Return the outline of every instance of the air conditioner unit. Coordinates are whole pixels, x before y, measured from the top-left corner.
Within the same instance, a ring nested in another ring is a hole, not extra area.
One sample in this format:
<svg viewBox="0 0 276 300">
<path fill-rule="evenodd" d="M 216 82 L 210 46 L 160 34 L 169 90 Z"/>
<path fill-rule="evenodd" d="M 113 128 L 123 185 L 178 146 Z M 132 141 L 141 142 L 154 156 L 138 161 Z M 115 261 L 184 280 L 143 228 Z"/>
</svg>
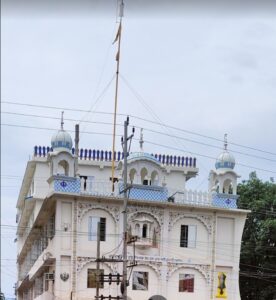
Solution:
<svg viewBox="0 0 276 300">
<path fill-rule="evenodd" d="M 44 276 L 45 280 L 48 281 L 53 281 L 55 276 L 55 274 L 53 273 L 45 273 Z"/>
</svg>

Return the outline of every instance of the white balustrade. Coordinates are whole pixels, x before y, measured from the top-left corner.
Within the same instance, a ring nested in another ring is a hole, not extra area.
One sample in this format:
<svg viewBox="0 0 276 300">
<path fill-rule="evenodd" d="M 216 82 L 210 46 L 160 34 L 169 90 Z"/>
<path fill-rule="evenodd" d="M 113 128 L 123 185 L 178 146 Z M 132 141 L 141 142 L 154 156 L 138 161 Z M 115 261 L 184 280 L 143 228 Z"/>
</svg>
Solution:
<svg viewBox="0 0 276 300">
<path fill-rule="evenodd" d="M 112 194 L 112 185 L 111 181 L 95 181 L 93 177 L 81 177 L 81 193 L 83 194 L 99 196 L 109 196 L 122 197 L 122 194 L 119 194 L 119 184 L 117 181 L 114 185 L 115 190 Z M 168 198 L 171 197 L 173 198 L 175 203 L 190 204 L 194 205 L 207 206 L 211 206 L 211 198 L 207 191 L 205 192 L 193 190 L 184 190 L 172 189 L 168 188 Z"/>
<path fill-rule="evenodd" d="M 89 177 L 85 178 L 86 177 L 81 177 L 81 193 L 83 194 L 101 196 L 113 196 L 120 197 L 118 184 L 117 181 L 114 185 L 114 193 L 112 193 L 112 185 L 111 181 L 95 181 L 93 177 Z"/>
<path fill-rule="evenodd" d="M 211 204 L 211 199 L 208 193 L 206 192 L 191 190 L 182 190 L 172 189 L 168 189 L 168 197 L 172 196 L 174 198 L 174 202 L 176 203 L 185 204 L 199 205 L 204 206 L 210 206 Z"/>
</svg>

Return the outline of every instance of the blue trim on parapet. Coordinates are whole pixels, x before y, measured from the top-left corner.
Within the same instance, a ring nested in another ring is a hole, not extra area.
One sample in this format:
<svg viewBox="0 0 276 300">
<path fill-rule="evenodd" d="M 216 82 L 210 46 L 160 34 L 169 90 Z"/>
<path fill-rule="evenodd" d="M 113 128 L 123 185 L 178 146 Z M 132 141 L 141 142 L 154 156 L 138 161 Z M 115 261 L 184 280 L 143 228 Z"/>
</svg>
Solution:
<svg viewBox="0 0 276 300">
<path fill-rule="evenodd" d="M 216 207 L 232 209 L 237 209 L 237 200 L 239 197 L 238 195 L 226 194 L 218 193 L 216 193 L 212 195 L 212 205 Z"/>
<path fill-rule="evenodd" d="M 137 153 L 141 156 L 140 159 L 147 159 L 151 161 L 159 164 L 175 166 L 182 167 L 187 167 L 196 168 L 196 158 L 189 157 L 166 155 L 135 152 L 128 155 L 128 160 L 138 159 Z M 80 160 L 84 160 L 107 161 L 112 161 L 112 152 L 110 151 L 97 150 L 93 149 L 94 150 L 88 149 L 80 149 L 78 157 Z M 41 146 L 34 146 L 34 157 L 46 157 L 48 153 L 53 151 L 53 148 Z M 124 157 L 123 152 L 118 151 L 117 153 L 115 150 L 114 155 L 115 161 L 121 161 Z M 75 153 L 75 149 L 72 147 L 71 151 L 74 156 Z"/>
<path fill-rule="evenodd" d="M 80 179 L 78 178 L 63 176 L 55 176 L 54 181 L 54 191 L 57 192 L 76 193 L 78 193 L 79 195 L 81 188 Z"/>
<path fill-rule="evenodd" d="M 143 200 L 158 202 L 167 202 L 168 200 L 168 191 L 167 189 L 163 187 L 153 186 L 139 185 L 135 184 L 128 190 L 129 196 L 128 196 L 130 199 Z M 123 192 L 124 186 L 123 184 L 120 184 L 119 188 L 120 192 Z"/>
</svg>

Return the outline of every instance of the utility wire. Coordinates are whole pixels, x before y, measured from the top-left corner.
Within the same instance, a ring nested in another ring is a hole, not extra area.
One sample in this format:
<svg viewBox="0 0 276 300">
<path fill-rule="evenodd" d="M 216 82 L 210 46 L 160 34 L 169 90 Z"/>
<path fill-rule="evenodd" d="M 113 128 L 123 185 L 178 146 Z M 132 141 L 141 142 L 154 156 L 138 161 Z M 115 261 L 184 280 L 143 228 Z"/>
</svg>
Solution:
<svg viewBox="0 0 276 300">
<path fill-rule="evenodd" d="M 22 125 L 18 125 L 12 124 L 2 123 L 1 126 L 5 126 L 23 128 L 33 129 L 46 130 L 56 131 L 56 129 L 50 128 L 32 126 Z M 144 140 L 149 144 L 150 144 L 177 151 L 184 153 L 186 153 L 186 151 L 180 148 L 178 148 L 149 141 Z M 236 163 L 236 165 L 239 165 L 246 168 L 258 170 L 270 173 L 276 174 L 276 171 L 264 169 L 257 167 L 245 164 L 240 163 Z M 111 136 L 112 134 L 110 133 L 96 132 L 82 131 L 82 133 L 89 134 L 102 135 Z M 188 151 L 193 155 L 194 155 L 207 158 L 214 160 L 218 158 L 194 152 Z M 71 130 L 69 130 L 67 131 L 70 132 L 75 132 Z M 120 136 L 117 133 L 116 137 Z M 140 140 L 138 139 L 133 139 L 138 141 Z"/>
<path fill-rule="evenodd" d="M 135 127 L 138 128 L 142 128 L 147 131 L 153 133 L 159 134 L 165 136 L 190 142 L 205 146 L 214 148 L 222 150 L 220 146 L 213 145 L 211 144 L 205 143 L 191 139 L 186 138 L 168 133 L 163 132 L 147 128 L 148 127 L 141 127 L 135 124 L 131 124 Z M 41 118 L 59 120 L 61 119 L 58 117 L 47 116 L 41 115 L 29 114 L 12 112 L 8 111 L 1 111 L 2 114 L 16 115 L 20 116 L 29 117 Z M 261 156 L 254 155 L 230 149 L 229 150 L 230 152 L 239 154 L 255 158 L 260 159 L 266 160 L 272 162 L 276 162 L 276 160 L 268 158 Z M 86 120 L 82 121 L 78 119 L 65 118 L 64 120 L 75 122 L 81 122 L 95 124 L 109 125 L 113 125 L 114 124 L 110 122 L 96 121 L 88 121 Z M 115 125 L 119 126 L 123 126 L 123 124 L 118 123 Z"/>
<path fill-rule="evenodd" d="M 89 110 L 79 109 L 76 108 L 62 107 L 53 106 L 41 105 L 26 103 L 22 103 L 9 101 L 2 101 L 2 103 L 21 106 L 33 107 L 49 109 L 62 110 L 63 110 L 86 113 L 90 111 Z M 211 139 L 218 142 L 222 143 L 225 142 L 221 139 L 206 135 L 198 133 L 198 132 L 187 130 L 166 124 L 166 127 L 179 131 L 187 133 L 201 137 L 209 139 Z M 276 153 L 253 147 L 233 142 L 228 142 L 229 145 L 232 145 L 240 147 L 247 149 L 256 151 L 276 156 Z M 126 116 L 157 125 L 164 126 L 162 123 L 150 120 L 144 118 L 129 114 L 126 114 L 118 113 L 119 116 Z M 113 113 L 109 112 L 98 111 L 94 111 L 93 113 L 98 114 L 113 115 Z"/>
<path fill-rule="evenodd" d="M 20 116 L 29 117 L 40 118 L 56 120 L 60 120 L 60 117 L 47 116 L 43 115 L 29 114 L 23 113 L 19 113 L 7 111 L 1 111 L 1 114 L 15 115 Z M 114 124 L 110 122 L 96 121 L 92 121 L 77 119 L 68 118 L 64 118 L 64 121 L 80 122 L 94 124 L 108 125 L 112 125 Z M 123 126 L 123 124 L 116 123 L 118 124 L 115 125 L 119 126 Z"/>
<path fill-rule="evenodd" d="M 186 152 L 182 149 L 178 148 L 161 144 L 159 143 L 155 143 L 147 140 L 147 141 L 145 140 L 146 143 L 165 148 L 182 152 Z M 276 171 L 266 170 L 268 169 L 263 169 L 258 167 L 254 167 L 249 165 L 238 163 L 235 164 L 238 165 L 248 168 L 253 169 L 254 169 L 270 173 L 272 173 L 276 174 Z M 214 160 L 218 159 L 217 158 L 202 154 L 194 152 L 189 152 L 194 155 L 203 157 L 208 158 Z M 137 138 L 136 140 L 138 140 Z"/>
</svg>

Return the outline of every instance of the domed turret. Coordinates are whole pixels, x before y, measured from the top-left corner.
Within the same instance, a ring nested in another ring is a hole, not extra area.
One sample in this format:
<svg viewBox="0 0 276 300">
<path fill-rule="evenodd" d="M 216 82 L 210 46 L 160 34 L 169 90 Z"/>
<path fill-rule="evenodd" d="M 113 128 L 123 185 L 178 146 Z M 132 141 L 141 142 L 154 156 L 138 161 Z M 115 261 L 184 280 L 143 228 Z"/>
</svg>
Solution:
<svg viewBox="0 0 276 300">
<path fill-rule="evenodd" d="M 224 150 L 218 157 L 215 164 L 216 169 L 234 169 L 235 165 L 235 159 L 233 155 L 232 154 L 228 152 L 227 147 L 227 136 L 225 133 L 224 142 Z"/>
<path fill-rule="evenodd" d="M 51 140 L 51 144 L 53 151 L 59 151 L 64 150 L 71 151 L 73 143 L 72 144 L 72 139 L 69 133 L 64 130 L 63 125 L 64 125 L 63 118 L 63 111 L 62 113 L 61 124 L 61 128 L 58 132 L 53 135 Z"/>
<path fill-rule="evenodd" d="M 234 156 L 227 151 L 225 151 L 219 155 L 216 161 L 215 167 L 217 168 L 215 169 L 234 169 L 235 164 L 235 160 Z"/>
<path fill-rule="evenodd" d="M 237 178 L 239 177 L 234 170 L 235 164 L 235 159 L 232 154 L 228 152 L 227 147 L 228 143 L 227 142 L 227 133 L 224 136 L 224 149 L 222 153 L 218 157 L 215 164 L 216 170 L 211 170 L 209 177 L 209 189 L 210 193 L 214 193 L 225 194 L 228 200 L 230 199 L 229 196 L 231 194 L 233 199 L 236 199 L 237 187 Z M 234 206 L 229 205 L 223 201 L 220 204 L 220 200 L 216 205 L 223 205 L 223 207 L 236 207 L 236 203 Z"/>
</svg>

